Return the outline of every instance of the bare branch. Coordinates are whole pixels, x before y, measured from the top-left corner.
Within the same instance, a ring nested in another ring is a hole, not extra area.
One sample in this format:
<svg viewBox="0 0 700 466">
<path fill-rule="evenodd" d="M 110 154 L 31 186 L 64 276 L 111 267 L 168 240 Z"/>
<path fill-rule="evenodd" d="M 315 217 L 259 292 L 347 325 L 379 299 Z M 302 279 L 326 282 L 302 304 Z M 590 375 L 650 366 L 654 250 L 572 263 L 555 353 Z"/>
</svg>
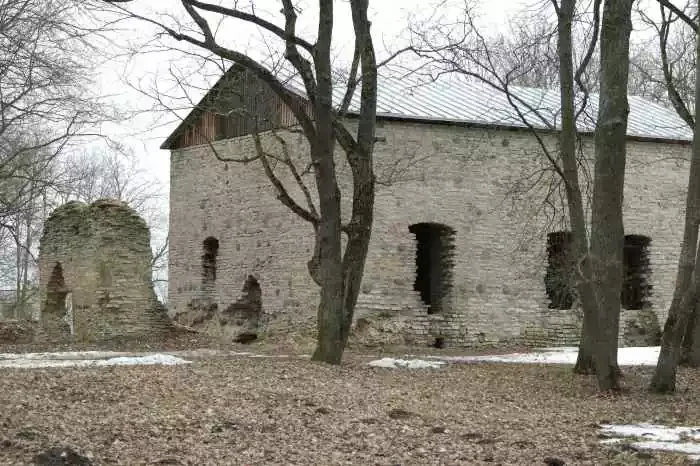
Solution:
<svg viewBox="0 0 700 466">
<path fill-rule="evenodd" d="M 309 211 L 315 218 L 319 218 L 319 215 L 310 192 L 300 175 L 290 154 L 287 142 L 283 137 L 279 135 L 277 131 L 272 130 L 272 134 L 279 144 L 283 154 L 283 161 L 288 167 L 298 186 L 302 192 L 306 200 Z"/>
<path fill-rule="evenodd" d="M 282 182 L 275 174 L 268 160 L 270 154 L 265 151 L 258 131 L 254 130 L 252 135 L 255 145 L 256 151 L 264 169 L 265 173 L 277 192 L 277 198 L 294 213 L 304 220 L 314 225 L 318 224 L 319 220 L 318 216 L 300 206 L 289 194 Z"/>
<path fill-rule="evenodd" d="M 575 115 L 574 121 L 577 121 L 581 114 L 586 109 L 589 96 L 588 88 L 584 84 L 582 80 L 583 73 L 585 72 L 589 65 L 596 48 L 598 40 L 600 24 L 600 9 L 602 0 L 593 0 L 593 22 L 590 42 L 587 51 L 576 70 L 574 76 L 574 80 L 582 93 L 583 97 L 581 105 Z"/>
<path fill-rule="evenodd" d="M 676 15 L 690 27 L 691 27 L 696 34 L 698 33 L 698 26 L 694 20 L 686 14 L 669 0 L 657 0 L 659 4 L 663 7 L 667 8 Z"/>
<path fill-rule="evenodd" d="M 285 41 L 290 41 L 295 45 L 300 46 L 310 53 L 313 53 L 313 45 L 305 40 L 295 36 L 290 36 L 281 28 L 274 24 L 255 15 L 237 9 L 220 6 L 195 0 L 185 0 L 186 2 L 199 9 L 212 12 L 239 19 L 258 26 L 274 34 Z"/>
</svg>

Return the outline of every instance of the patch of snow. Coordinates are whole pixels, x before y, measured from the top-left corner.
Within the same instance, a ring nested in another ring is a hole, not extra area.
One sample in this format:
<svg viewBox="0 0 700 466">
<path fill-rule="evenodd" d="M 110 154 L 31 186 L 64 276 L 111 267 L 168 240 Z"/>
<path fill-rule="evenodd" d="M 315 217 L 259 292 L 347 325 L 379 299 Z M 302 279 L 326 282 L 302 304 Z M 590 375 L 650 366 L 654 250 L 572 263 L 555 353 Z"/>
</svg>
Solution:
<svg viewBox="0 0 700 466">
<path fill-rule="evenodd" d="M 631 444 L 631 447 L 642 450 L 651 450 L 673 452 L 691 455 L 700 455 L 700 443 L 681 443 L 671 442 L 649 441 L 645 441 L 643 442 L 636 442 Z"/>
<path fill-rule="evenodd" d="M 631 447 L 640 450 L 651 450 L 681 453 L 689 455 L 689 460 L 700 460 L 700 427 L 669 427 L 656 424 L 640 423 L 638 424 L 622 425 L 606 424 L 601 426 L 601 434 L 612 437 L 601 440 L 601 444 L 613 444 L 618 443 L 628 438 L 639 440 L 630 444 Z"/>
<path fill-rule="evenodd" d="M 679 442 L 683 438 L 690 439 L 700 442 L 700 427 L 669 427 L 661 425 L 645 423 L 640 424 L 622 425 L 616 425 L 608 424 L 600 426 L 602 434 L 614 437 L 627 437 L 642 438 L 650 441 L 667 442 Z"/>
<path fill-rule="evenodd" d="M 457 363 L 490 362 L 495 363 L 558 364 L 575 365 L 579 349 L 575 347 L 562 347 L 558 348 L 544 348 L 542 352 L 516 353 L 496 355 L 470 356 L 428 356 L 426 358 Z M 660 347 L 626 347 L 618 349 L 618 364 L 622 366 L 655 366 L 658 358 Z"/>
<path fill-rule="evenodd" d="M 190 361 L 170 355 L 157 353 L 157 354 L 142 356 L 137 356 L 117 357 L 104 360 L 99 360 L 95 361 L 97 366 L 126 365 L 176 365 L 190 363 Z"/>
<path fill-rule="evenodd" d="M 186 364 L 192 362 L 170 355 L 157 353 L 144 356 L 122 356 L 105 359 L 60 359 L 46 358 L 42 359 L 37 357 L 29 358 L 9 358 L 4 360 L 0 360 L 0 368 L 24 368 L 28 369 L 33 368 L 70 367 L 93 367 L 112 366 L 135 365 L 169 365 Z"/>
<path fill-rule="evenodd" d="M 69 351 L 65 352 L 51 352 L 29 353 L 0 353 L 0 360 L 11 359 L 105 359 L 113 357 L 133 355 L 132 353 L 124 352 L 100 351 Z"/>
<path fill-rule="evenodd" d="M 386 357 L 381 359 L 369 362 L 368 365 L 375 367 L 390 368 L 418 369 L 433 368 L 442 368 L 447 363 L 440 361 L 429 361 L 418 359 L 399 359 Z"/>
</svg>

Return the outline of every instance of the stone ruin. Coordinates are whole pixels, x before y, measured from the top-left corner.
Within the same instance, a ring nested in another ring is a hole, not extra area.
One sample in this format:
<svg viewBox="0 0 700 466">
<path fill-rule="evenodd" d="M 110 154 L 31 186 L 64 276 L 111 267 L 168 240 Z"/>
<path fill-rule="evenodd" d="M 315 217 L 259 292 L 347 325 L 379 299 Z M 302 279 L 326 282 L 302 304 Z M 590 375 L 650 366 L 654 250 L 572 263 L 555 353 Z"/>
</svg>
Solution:
<svg viewBox="0 0 700 466">
<path fill-rule="evenodd" d="M 172 329 L 172 323 L 164 307 L 157 299 L 152 282 L 150 231 L 144 220 L 123 201 L 104 199 L 88 205 L 78 202 L 70 202 L 56 209 L 45 222 L 39 253 L 40 309 L 41 332 L 51 339 L 73 339 L 81 341 L 93 341 L 109 339 L 154 336 Z"/>
<path fill-rule="evenodd" d="M 242 343 L 248 343 L 257 340 L 263 314 L 262 309 L 262 290 L 258 281 L 253 275 L 248 275 L 243 287 L 241 297 L 221 311 L 213 296 L 214 292 L 210 286 L 203 286 L 201 296 L 191 302 L 189 306 L 194 316 L 188 324 L 195 328 L 209 333 L 218 334 L 226 340 Z"/>
</svg>

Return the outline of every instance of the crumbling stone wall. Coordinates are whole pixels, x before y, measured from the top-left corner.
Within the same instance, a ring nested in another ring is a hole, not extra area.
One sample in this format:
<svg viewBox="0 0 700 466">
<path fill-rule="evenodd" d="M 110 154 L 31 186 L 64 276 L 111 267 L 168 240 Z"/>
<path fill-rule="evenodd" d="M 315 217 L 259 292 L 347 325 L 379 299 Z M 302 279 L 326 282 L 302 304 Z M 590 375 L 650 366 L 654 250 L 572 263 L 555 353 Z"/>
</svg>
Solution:
<svg viewBox="0 0 700 466">
<path fill-rule="evenodd" d="M 221 337 L 226 341 L 231 341 L 241 343 L 249 343 L 258 339 L 258 335 L 261 330 L 263 314 L 262 299 L 262 292 L 259 282 L 254 276 L 250 275 L 246 279 L 238 299 L 224 307 L 219 305 L 219 298 L 216 294 L 216 289 L 213 282 L 209 280 L 212 271 L 205 268 L 202 283 L 194 298 L 186 304 L 188 312 L 181 316 L 181 322 L 188 326 L 215 336 Z"/>
<path fill-rule="evenodd" d="M 249 275 L 244 285 L 241 297 L 225 309 L 224 309 L 219 317 L 219 321 L 232 340 L 237 342 L 246 343 L 257 339 L 262 313 L 262 291 L 258 281 L 254 276 Z"/>
<path fill-rule="evenodd" d="M 536 141 L 528 132 L 449 125 L 383 121 L 378 128 L 375 149 L 376 173 L 384 182 L 377 186 L 374 227 L 356 315 L 361 320 L 359 332 L 379 340 L 431 345 L 439 339 L 447 346 L 486 345 L 521 341 L 528 330 L 556 320 L 554 315 L 567 314 L 561 321 L 562 330 L 575 327 L 570 318 L 577 310 L 550 309 L 545 289 L 547 233 L 567 228 L 540 214 L 545 191 L 526 191 L 528 177 L 547 164 Z M 280 203 L 259 164 L 223 164 L 215 159 L 209 146 L 203 145 L 171 152 L 169 307 L 186 324 L 195 312 L 188 306 L 201 293 L 201 244 L 209 235 L 218 239 L 217 274 L 213 297 L 222 310 L 239 298 L 241 285 L 251 273 L 259 280 L 269 327 L 292 320 L 300 330 L 315 325 L 319 289 L 308 276 L 307 264 L 314 246 L 311 227 Z M 651 237 L 649 281 L 655 289 L 649 304 L 662 323 L 671 300 L 681 238 L 684 204 L 683 187 L 687 181 L 689 145 L 629 140 L 624 212 L 625 233 Z M 409 226 L 420 223 L 442 224 L 454 230 L 451 288 L 439 312 L 430 315 L 415 286 L 418 241 Z M 214 143 L 218 152 L 240 158 L 255 154 L 252 140 L 246 137 Z M 279 132 L 286 137 L 293 157 L 308 157 L 303 135 Z M 304 206 L 304 195 L 295 188 L 295 181 L 280 167 L 278 173 L 293 197 Z M 348 178 L 341 174 L 339 181 L 346 204 L 351 200 Z M 593 139 L 584 135 L 584 154 L 590 162 L 593 157 Z M 556 148 L 557 134 L 542 135 L 547 146 Z M 272 139 L 262 135 L 266 150 L 275 151 Z M 567 211 L 557 206 L 562 217 Z M 344 204 L 344 215 L 351 210 Z"/>
<path fill-rule="evenodd" d="M 66 319 L 66 297 L 70 298 L 73 317 L 74 337 L 79 340 L 97 340 L 120 337 L 151 336 L 171 329 L 172 324 L 163 306 L 158 302 L 152 285 L 150 233 L 145 221 L 132 209 L 122 201 L 103 199 L 88 205 L 78 202 L 70 202 L 56 209 L 46 221 L 40 244 L 39 260 L 41 316 L 42 330 L 52 337 L 65 338 L 70 337 L 70 327 Z"/>
</svg>

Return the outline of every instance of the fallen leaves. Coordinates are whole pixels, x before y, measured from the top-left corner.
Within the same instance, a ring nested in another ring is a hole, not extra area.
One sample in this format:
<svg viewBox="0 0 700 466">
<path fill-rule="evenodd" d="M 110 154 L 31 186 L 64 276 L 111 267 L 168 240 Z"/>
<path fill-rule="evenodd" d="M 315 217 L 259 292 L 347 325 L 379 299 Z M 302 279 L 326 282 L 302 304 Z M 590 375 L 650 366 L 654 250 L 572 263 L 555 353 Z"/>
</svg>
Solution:
<svg viewBox="0 0 700 466">
<path fill-rule="evenodd" d="M 612 464 L 685 464 L 683 455 L 653 452 L 651 460 L 638 452 L 600 446 L 597 427 L 601 422 L 632 423 L 674 418 L 679 424 L 700 419 L 700 378 L 696 372 L 683 370 L 679 381 L 684 389 L 678 395 L 659 397 L 645 392 L 649 369 L 625 369 L 625 383 L 630 391 L 613 399 L 598 398 L 593 378 L 574 376 L 568 368 L 512 365 L 450 365 L 440 370 L 379 370 L 366 366 L 367 354 L 349 354 L 347 363 L 338 368 L 295 358 L 284 359 L 233 357 L 228 359 L 200 360 L 188 365 L 99 368 L 3 369 L 0 374 L 0 464 L 30 464 L 36 456 L 55 448 L 69 449 L 96 464 L 228 464 L 263 465 L 322 464 L 415 465 L 546 464 L 589 465 Z"/>
</svg>

